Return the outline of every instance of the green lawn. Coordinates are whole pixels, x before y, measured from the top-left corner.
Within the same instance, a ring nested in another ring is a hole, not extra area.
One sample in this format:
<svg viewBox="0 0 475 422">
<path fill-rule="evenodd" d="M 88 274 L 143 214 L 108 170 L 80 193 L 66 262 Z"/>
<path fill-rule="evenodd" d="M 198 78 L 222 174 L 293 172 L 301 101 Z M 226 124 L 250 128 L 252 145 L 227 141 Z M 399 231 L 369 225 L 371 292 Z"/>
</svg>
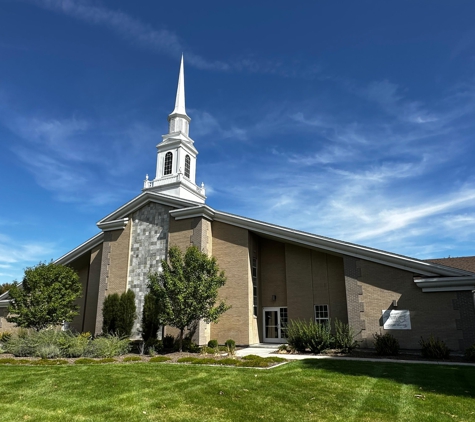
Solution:
<svg viewBox="0 0 475 422">
<path fill-rule="evenodd" d="M 16 366 L 0 365 L 0 421 L 21 421 L 246 421 L 250 420 L 285 421 L 475 421 L 475 367 L 316 360 L 307 360 L 291 363 L 269 370 L 152 363 L 89 365 L 69 365 L 50 367 Z"/>
</svg>

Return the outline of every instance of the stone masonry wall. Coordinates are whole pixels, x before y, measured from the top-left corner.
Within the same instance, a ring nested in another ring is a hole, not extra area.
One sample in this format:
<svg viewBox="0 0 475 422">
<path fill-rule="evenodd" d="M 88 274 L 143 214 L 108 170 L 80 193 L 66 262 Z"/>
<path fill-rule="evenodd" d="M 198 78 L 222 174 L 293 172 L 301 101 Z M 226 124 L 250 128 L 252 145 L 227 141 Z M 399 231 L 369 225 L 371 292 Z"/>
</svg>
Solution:
<svg viewBox="0 0 475 422">
<path fill-rule="evenodd" d="M 132 336 L 138 337 L 139 333 L 145 294 L 148 292 L 147 284 L 149 271 L 160 271 L 160 263 L 166 256 L 168 247 L 167 243 L 169 228 L 169 212 L 170 208 L 156 203 L 150 203 L 132 214 L 132 228 L 130 250 L 128 282 L 128 288 L 134 291 L 136 297 L 137 317 L 133 330 Z"/>
</svg>

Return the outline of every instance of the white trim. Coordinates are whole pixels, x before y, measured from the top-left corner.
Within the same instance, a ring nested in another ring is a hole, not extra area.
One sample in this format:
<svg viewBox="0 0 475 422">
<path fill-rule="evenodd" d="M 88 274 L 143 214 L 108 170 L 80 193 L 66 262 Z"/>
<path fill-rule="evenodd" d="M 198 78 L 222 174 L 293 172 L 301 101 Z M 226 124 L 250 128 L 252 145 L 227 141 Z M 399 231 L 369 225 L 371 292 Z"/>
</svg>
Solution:
<svg viewBox="0 0 475 422">
<path fill-rule="evenodd" d="M 106 222 L 98 223 L 97 224 L 98 227 L 103 231 L 122 230 L 127 226 L 129 219 L 130 218 L 122 218 L 124 219 L 120 219 Z"/>
<path fill-rule="evenodd" d="M 83 254 L 87 252 L 103 242 L 104 233 L 100 232 L 93 237 L 89 239 L 74 249 L 70 251 L 53 262 L 59 264 L 65 265 L 71 262 Z"/>
<path fill-rule="evenodd" d="M 474 273 L 423 261 L 413 258 L 342 241 L 284 227 L 214 210 L 206 205 L 201 205 L 184 209 L 174 210 L 169 213 L 177 219 L 184 219 L 203 215 L 212 220 L 251 230 L 257 233 L 275 237 L 294 243 L 366 260 L 398 268 L 426 276 L 442 276 L 457 277 L 464 276 L 475 277 Z"/>
<path fill-rule="evenodd" d="M 9 303 L 10 305 L 10 300 L 0 300 L 0 308 L 4 308 L 8 307 Z"/>
</svg>

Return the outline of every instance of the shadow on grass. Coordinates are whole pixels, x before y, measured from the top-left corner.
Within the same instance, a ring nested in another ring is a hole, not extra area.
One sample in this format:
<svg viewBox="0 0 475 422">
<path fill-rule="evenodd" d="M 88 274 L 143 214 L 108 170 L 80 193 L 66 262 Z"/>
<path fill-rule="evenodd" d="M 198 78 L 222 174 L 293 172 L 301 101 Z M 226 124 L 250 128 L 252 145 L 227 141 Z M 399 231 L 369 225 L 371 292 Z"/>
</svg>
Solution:
<svg viewBox="0 0 475 422">
<path fill-rule="evenodd" d="M 401 384 L 417 386 L 422 391 L 454 396 L 467 397 L 475 397 L 475 367 L 419 364 L 364 362 L 305 359 L 300 362 L 303 368 L 308 369 L 315 369 L 334 372 L 349 376 L 360 376 L 390 380 Z"/>
</svg>

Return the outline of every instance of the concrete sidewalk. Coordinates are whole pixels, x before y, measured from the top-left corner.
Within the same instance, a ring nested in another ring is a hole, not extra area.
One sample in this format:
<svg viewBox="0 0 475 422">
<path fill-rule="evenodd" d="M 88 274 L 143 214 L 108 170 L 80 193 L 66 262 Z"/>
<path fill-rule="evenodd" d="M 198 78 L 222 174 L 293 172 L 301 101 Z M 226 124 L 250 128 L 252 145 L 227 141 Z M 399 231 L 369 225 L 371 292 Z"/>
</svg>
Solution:
<svg viewBox="0 0 475 422">
<path fill-rule="evenodd" d="M 417 364 L 446 365 L 475 366 L 475 363 L 455 362 L 435 361 L 413 360 L 374 358 L 339 357 L 323 355 L 315 355 L 307 354 L 303 355 L 295 354 L 277 354 L 278 347 L 279 345 L 274 346 L 264 345 L 255 346 L 251 346 L 237 351 L 236 356 L 241 357 L 249 355 L 256 355 L 262 357 L 278 356 L 290 360 L 317 359 L 342 360 L 353 361 L 359 361 L 396 363 Z"/>
</svg>

